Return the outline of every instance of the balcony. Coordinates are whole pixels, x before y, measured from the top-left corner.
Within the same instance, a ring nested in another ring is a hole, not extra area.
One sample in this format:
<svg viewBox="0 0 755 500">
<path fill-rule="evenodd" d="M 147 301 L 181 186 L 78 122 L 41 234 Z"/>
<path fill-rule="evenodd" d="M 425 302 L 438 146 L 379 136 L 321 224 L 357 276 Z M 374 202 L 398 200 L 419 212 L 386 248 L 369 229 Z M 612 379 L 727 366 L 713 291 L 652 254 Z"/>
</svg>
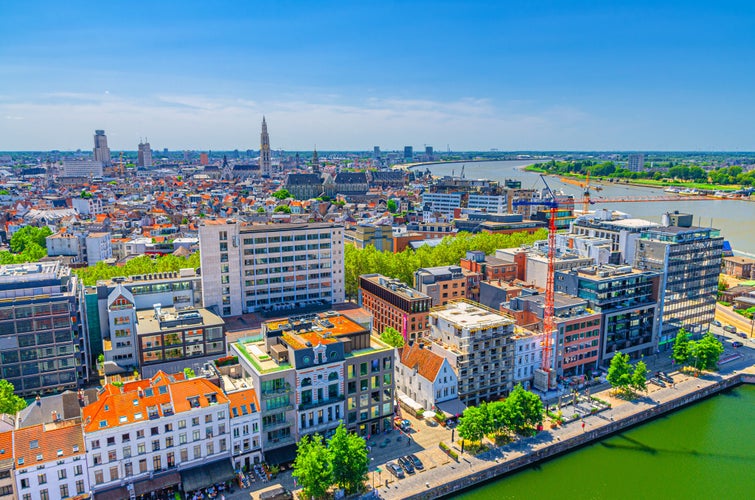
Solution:
<svg viewBox="0 0 755 500">
<path fill-rule="evenodd" d="M 309 403 L 302 403 L 298 405 L 298 410 L 301 411 L 308 410 L 316 407 L 343 402 L 345 398 L 343 394 L 335 397 L 323 400 L 313 401 Z"/>
</svg>

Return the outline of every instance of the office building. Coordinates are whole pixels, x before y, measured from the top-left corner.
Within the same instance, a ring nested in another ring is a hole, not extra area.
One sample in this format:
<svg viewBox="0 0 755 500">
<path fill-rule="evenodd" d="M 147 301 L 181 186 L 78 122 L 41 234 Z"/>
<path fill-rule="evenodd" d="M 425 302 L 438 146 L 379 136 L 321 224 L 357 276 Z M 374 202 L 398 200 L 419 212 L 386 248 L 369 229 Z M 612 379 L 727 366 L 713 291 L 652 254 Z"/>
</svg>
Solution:
<svg viewBox="0 0 755 500">
<path fill-rule="evenodd" d="M 629 355 L 631 359 L 639 359 L 643 356 L 654 354 L 658 346 L 658 335 L 660 319 L 660 297 L 661 275 L 657 272 L 634 269 L 628 266 L 602 265 L 556 272 L 555 286 L 556 290 L 586 300 L 588 308 L 600 314 L 601 335 L 599 341 L 599 364 L 606 366 L 610 363 L 610 359 L 619 351 Z"/>
<path fill-rule="evenodd" d="M 512 338 L 514 334 L 514 321 L 500 313 L 470 301 L 461 300 L 431 309 L 430 314 L 430 331 L 431 349 L 436 353 L 446 358 L 456 371 L 459 385 L 458 391 L 459 399 L 466 405 L 478 405 L 483 401 L 494 401 L 506 396 L 513 387 L 514 345 Z"/>
<path fill-rule="evenodd" d="M 495 257 L 486 255 L 484 251 L 472 250 L 466 252 L 466 257 L 461 259 L 459 266 L 468 271 L 479 273 L 482 281 L 500 280 L 508 282 L 516 279 L 516 271 L 517 267 L 516 263 L 504 261 Z"/>
<path fill-rule="evenodd" d="M 152 155 L 152 151 L 149 142 L 140 142 L 138 146 L 137 166 L 147 168 L 153 165 Z"/>
<path fill-rule="evenodd" d="M 264 115 L 263 117 L 261 134 L 260 157 L 259 161 L 260 169 L 260 175 L 268 177 L 272 175 L 272 164 L 270 142 L 266 121 Z"/>
<path fill-rule="evenodd" d="M 394 252 L 393 243 L 393 230 L 391 225 L 384 225 L 361 223 L 356 225 L 349 227 L 344 230 L 344 243 L 353 245 L 357 248 L 362 249 L 370 245 L 374 246 L 379 251 Z"/>
<path fill-rule="evenodd" d="M 421 268 L 414 272 L 414 288 L 432 298 L 432 306 L 439 306 L 444 305 L 451 301 L 462 298 L 468 298 L 475 299 L 479 293 L 480 273 L 466 270 L 459 266 L 442 266 L 430 268 Z"/>
<path fill-rule="evenodd" d="M 113 255 L 111 241 L 111 234 L 108 232 L 90 232 L 68 228 L 64 233 L 62 231 L 46 237 L 46 247 L 48 256 L 68 256 L 73 257 L 73 263 L 82 263 L 91 266 L 95 265 L 97 262 L 111 258 Z"/>
<path fill-rule="evenodd" d="M 617 214 L 607 209 L 598 209 L 594 213 L 579 217 L 572 223 L 570 233 L 577 235 L 610 240 L 610 252 L 619 252 L 620 263 L 624 264 L 633 265 L 634 261 L 636 244 L 642 231 L 659 225 L 658 223 L 645 220 L 626 217 L 626 214 Z"/>
<path fill-rule="evenodd" d="M 204 308 L 216 307 L 222 317 L 234 316 L 250 312 L 292 312 L 306 308 L 320 308 L 345 301 L 343 237 L 343 226 L 330 223 L 256 225 L 244 225 L 233 220 L 209 220 L 200 224 L 199 230 L 201 265 L 202 269 L 215 271 L 202 273 L 202 295 Z"/>
<path fill-rule="evenodd" d="M 78 279 L 69 268 L 55 261 L 0 266 L 0 345 L 0 358 L 2 370 L 2 377 L 13 384 L 18 395 L 27 397 L 81 387 L 89 378 L 88 344 L 82 324 L 83 318 L 80 299 L 81 291 Z"/>
<path fill-rule="evenodd" d="M 714 320 L 723 248 L 723 239 L 717 229 L 692 226 L 692 215 L 677 214 L 664 215 L 664 221 L 667 225 L 650 228 L 642 232 L 636 248 L 635 264 L 637 268 L 659 272 L 661 276 L 661 326 L 659 342 L 659 349 L 671 349 L 680 327 L 696 335 L 708 330 L 709 323 Z M 675 225 L 671 225 L 671 215 L 675 215 Z"/>
<path fill-rule="evenodd" d="M 112 166 L 110 150 L 107 143 L 107 139 L 104 130 L 95 130 L 93 155 L 95 162 L 99 162 L 101 166 L 105 166 L 107 167 Z"/>
<path fill-rule="evenodd" d="M 103 174 L 103 166 L 102 162 L 95 160 L 69 159 L 63 159 L 62 177 L 88 179 L 101 178 Z"/>
<path fill-rule="evenodd" d="M 405 146 L 403 156 L 404 160 L 409 162 L 413 161 L 414 154 L 413 153 L 413 147 L 411 146 Z"/>
<path fill-rule="evenodd" d="M 503 214 L 508 212 L 507 199 L 506 195 L 469 194 L 467 201 L 467 208 L 472 209 L 477 209 L 489 213 L 499 213 Z"/>
<path fill-rule="evenodd" d="M 529 247 L 501 249 L 496 251 L 496 258 L 504 262 L 516 264 L 516 278 L 535 286 L 544 289 L 547 283 L 548 263 L 547 249 L 537 249 Z M 557 251 L 554 262 L 555 272 L 593 265 L 594 261 L 588 257 L 582 257 L 571 251 L 562 253 Z"/>
<path fill-rule="evenodd" d="M 433 213 L 439 213 L 446 216 L 451 216 L 454 214 L 454 210 L 461 207 L 463 193 L 458 192 L 452 193 L 434 193 L 426 192 L 422 194 L 422 202 L 424 206 L 423 211 Z"/>
<path fill-rule="evenodd" d="M 386 328 L 391 327 L 402 334 L 406 343 L 415 341 L 429 329 L 428 318 L 431 302 L 431 298 L 423 293 L 409 287 L 400 281 L 377 274 L 360 275 L 359 304 L 373 314 L 373 329 L 379 336 Z"/>
<path fill-rule="evenodd" d="M 627 167 L 629 171 L 636 172 L 640 172 L 644 170 L 644 153 L 637 153 L 635 154 L 630 154 L 628 157 Z"/>
</svg>

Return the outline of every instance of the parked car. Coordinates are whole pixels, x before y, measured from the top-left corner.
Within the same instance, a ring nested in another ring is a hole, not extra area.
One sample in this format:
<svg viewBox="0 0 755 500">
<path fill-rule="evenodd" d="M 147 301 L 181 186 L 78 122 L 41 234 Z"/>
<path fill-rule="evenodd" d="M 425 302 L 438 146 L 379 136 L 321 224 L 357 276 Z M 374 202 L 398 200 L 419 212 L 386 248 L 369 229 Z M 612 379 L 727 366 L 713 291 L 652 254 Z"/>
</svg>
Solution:
<svg viewBox="0 0 755 500">
<path fill-rule="evenodd" d="M 390 473 L 394 475 L 397 479 L 403 479 L 405 476 L 404 472 L 400 466 L 393 462 L 386 463 L 386 467 Z"/>
<path fill-rule="evenodd" d="M 742 332 L 738 332 L 737 335 L 742 338 L 747 340 L 748 336 L 746 333 Z"/>
<path fill-rule="evenodd" d="M 713 320 L 712 323 L 713 326 L 720 327 L 722 326 L 721 322 L 717 320 Z"/>
<path fill-rule="evenodd" d="M 742 345 L 744 344 L 740 341 L 736 341 L 732 342 L 732 347 L 737 348 L 744 346 Z"/>
<path fill-rule="evenodd" d="M 415 472 L 412 462 L 406 457 L 400 457 L 398 460 L 399 465 L 405 470 L 407 474 L 414 474 Z"/>
<path fill-rule="evenodd" d="M 421 460 L 414 454 L 411 454 L 406 456 L 412 463 L 416 470 L 423 470 L 424 466 Z"/>
<path fill-rule="evenodd" d="M 737 331 L 735 327 L 730 325 L 727 325 L 723 327 L 723 330 L 729 333 L 736 333 Z"/>
</svg>

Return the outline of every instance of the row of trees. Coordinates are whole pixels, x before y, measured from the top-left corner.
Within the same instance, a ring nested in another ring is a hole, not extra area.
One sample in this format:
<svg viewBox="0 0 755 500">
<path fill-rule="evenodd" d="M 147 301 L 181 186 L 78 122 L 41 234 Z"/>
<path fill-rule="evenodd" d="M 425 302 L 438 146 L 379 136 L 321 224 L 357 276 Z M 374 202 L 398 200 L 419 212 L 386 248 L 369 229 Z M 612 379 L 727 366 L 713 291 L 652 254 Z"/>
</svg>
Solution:
<svg viewBox="0 0 755 500">
<path fill-rule="evenodd" d="M 679 165 L 672 162 L 658 164 L 658 167 L 664 171 L 659 170 L 635 172 L 620 166 L 611 161 L 599 162 L 588 160 L 581 160 L 577 161 L 554 161 L 538 164 L 537 167 L 549 173 L 562 175 L 575 174 L 585 175 L 589 172 L 592 177 L 606 177 L 630 179 L 649 179 L 660 180 L 666 178 L 677 179 L 695 182 L 722 185 L 738 184 L 746 186 L 755 185 L 755 171 L 744 172 L 741 166 L 722 167 L 708 171 L 698 165 Z"/>
<path fill-rule="evenodd" d="M 361 437 L 346 430 L 342 422 L 326 444 L 318 433 L 313 436 L 306 435 L 299 441 L 292 474 L 297 480 L 306 498 L 323 498 L 332 486 L 336 485 L 347 493 L 355 493 L 361 490 L 367 477 L 369 459 L 365 440 Z"/>
<path fill-rule="evenodd" d="M 351 245 L 345 245 L 345 254 L 346 294 L 350 297 L 356 297 L 359 286 L 359 276 L 363 274 L 377 273 L 398 279 L 409 285 L 413 285 L 413 273 L 420 268 L 457 264 L 469 250 L 480 250 L 488 254 L 493 253 L 496 249 L 514 247 L 524 244 L 531 244 L 535 241 L 547 238 L 547 233 L 545 229 L 530 234 L 523 232 L 508 234 L 496 234 L 482 233 L 476 234 L 460 233 L 452 237 L 447 237 L 436 247 L 423 246 L 414 251 L 408 248 L 401 253 L 381 252 L 371 245 L 361 250 Z"/>
<path fill-rule="evenodd" d="M 200 267 L 200 261 L 199 252 L 195 252 L 187 257 L 176 256 L 171 254 L 155 257 L 143 255 L 132 259 L 122 266 L 110 266 L 101 261 L 93 266 L 73 270 L 79 277 L 85 285 L 94 285 L 99 280 L 109 279 L 119 276 L 129 276 L 165 272 L 174 272 L 184 268 L 191 268 L 195 269 Z"/>
<path fill-rule="evenodd" d="M 617 352 L 612 359 L 608 370 L 607 379 L 613 388 L 627 396 L 633 396 L 635 391 L 647 391 L 646 383 L 647 379 L 647 367 L 644 361 L 639 361 L 633 368 L 629 362 L 629 355 L 621 352 Z"/>
<path fill-rule="evenodd" d="M 47 255 L 45 238 L 53 233 L 47 226 L 43 227 L 25 226 L 14 233 L 10 241 L 10 252 L 6 251 L 0 252 L 0 265 L 34 262 L 39 260 Z"/>
<path fill-rule="evenodd" d="M 724 351 L 723 344 L 717 339 L 712 334 L 708 333 L 699 340 L 695 341 L 691 340 L 688 332 L 682 328 L 677 334 L 673 348 L 672 357 L 675 362 L 680 365 L 690 365 L 700 370 L 712 370 L 716 369 L 721 355 Z"/>
<path fill-rule="evenodd" d="M 458 427 L 459 436 L 466 440 L 480 442 L 485 435 L 492 433 L 501 434 L 510 432 L 522 433 L 543 423 L 543 405 L 541 400 L 535 393 L 524 390 L 519 383 L 505 400 L 488 403 L 483 402 L 479 406 L 466 408 L 462 416 L 459 420 Z"/>
</svg>

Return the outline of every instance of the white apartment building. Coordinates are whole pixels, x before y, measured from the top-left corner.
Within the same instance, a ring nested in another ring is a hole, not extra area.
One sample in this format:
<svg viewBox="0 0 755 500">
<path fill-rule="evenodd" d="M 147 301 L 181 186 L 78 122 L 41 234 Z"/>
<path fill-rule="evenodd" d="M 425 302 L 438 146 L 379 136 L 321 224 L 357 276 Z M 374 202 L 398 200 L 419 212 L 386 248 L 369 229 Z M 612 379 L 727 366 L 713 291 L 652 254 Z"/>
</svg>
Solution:
<svg viewBox="0 0 755 500">
<path fill-rule="evenodd" d="M 477 405 L 483 401 L 493 401 L 505 396 L 513 387 L 513 347 L 514 321 L 500 313 L 484 306 L 467 300 L 461 300 L 433 308 L 430 313 L 430 337 L 432 350 L 446 358 L 457 373 L 459 384 L 458 392 L 460 400 L 467 405 Z"/>
<path fill-rule="evenodd" d="M 103 173 L 103 164 L 101 161 L 74 159 L 65 159 L 63 162 L 62 177 L 74 177 L 87 178 L 102 177 Z"/>
<path fill-rule="evenodd" d="M 251 388 L 226 393 L 230 403 L 231 441 L 232 456 L 234 469 L 248 468 L 253 464 L 261 463 L 264 459 L 261 447 L 262 441 L 261 432 L 262 420 L 258 398 L 255 390 Z"/>
<path fill-rule="evenodd" d="M 532 384 L 534 376 L 534 372 L 541 367 L 542 362 L 544 334 L 540 333 L 535 333 L 519 327 L 515 327 L 515 333 L 512 338 L 514 355 L 513 382 L 514 385 L 521 384 L 525 389 L 529 389 Z"/>
<path fill-rule="evenodd" d="M 471 209 L 478 209 L 483 210 L 488 213 L 508 213 L 507 203 L 507 199 L 505 195 L 494 195 L 470 194 L 468 197 L 467 207 Z"/>
<path fill-rule="evenodd" d="M 449 216 L 453 214 L 454 209 L 461 207 L 462 193 L 426 193 L 428 192 L 422 194 L 423 205 L 429 206 L 430 212 L 437 212 Z"/>
<path fill-rule="evenodd" d="M 70 256 L 75 257 L 75 261 L 85 263 L 88 265 L 94 265 L 98 262 L 112 257 L 111 234 L 106 232 L 93 232 L 87 233 L 79 231 L 73 231 L 71 232 L 59 232 L 49 236 L 46 239 L 46 245 L 48 256 Z"/>
<path fill-rule="evenodd" d="M 103 213 L 103 206 L 102 199 L 96 196 L 92 196 L 88 198 L 76 197 L 72 198 L 72 207 L 77 210 L 79 214 L 88 216 L 97 215 Z"/>
<path fill-rule="evenodd" d="M 222 316 L 235 316 L 250 312 L 264 311 L 295 312 L 310 306 L 319 306 L 343 302 L 345 298 L 343 234 L 344 226 L 328 223 L 298 224 L 244 225 L 233 220 L 210 220 L 200 224 L 199 233 L 202 274 L 202 295 L 204 307 L 216 306 Z"/>
<path fill-rule="evenodd" d="M 81 423 L 78 418 L 31 426 L 14 431 L 14 447 L 16 491 L 18 500 L 44 500 L 68 498 L 89 494 L 90 484 L 87 474 L 87 463 Z"/>
<path fill-rule="evenodd" d="M 185 491 L 207 486 L 200 483 L 203 474 L 202 469 L 211 468 L 213 472 L 209 484 L 233 478 L 230 457 L 230 413 L 229 400 L 219 388 L 204 378 L 182 380 L 183 376 L 172 376 L 160 371 L 153 378 L 127 383 L 121 388 L 108 384 L 103 389 L 97 401 L 83 408 L 82 413 L 90 484 L 95 494 L 106 492 L 109 498 L 128 498 L 132 492 L 137 496 L 182 485 Z"/>
<path fill-rule="evenodd" d="M 437 407 L 438 403 L 458 398 L 458 378 L 449 361 L 444 357 L 419 343 L 415 343 L 400 349 L 395 373 L 396 383 L 396 389 L 420 405 L 426 410 L 431 410 Z"/>
</svg>

